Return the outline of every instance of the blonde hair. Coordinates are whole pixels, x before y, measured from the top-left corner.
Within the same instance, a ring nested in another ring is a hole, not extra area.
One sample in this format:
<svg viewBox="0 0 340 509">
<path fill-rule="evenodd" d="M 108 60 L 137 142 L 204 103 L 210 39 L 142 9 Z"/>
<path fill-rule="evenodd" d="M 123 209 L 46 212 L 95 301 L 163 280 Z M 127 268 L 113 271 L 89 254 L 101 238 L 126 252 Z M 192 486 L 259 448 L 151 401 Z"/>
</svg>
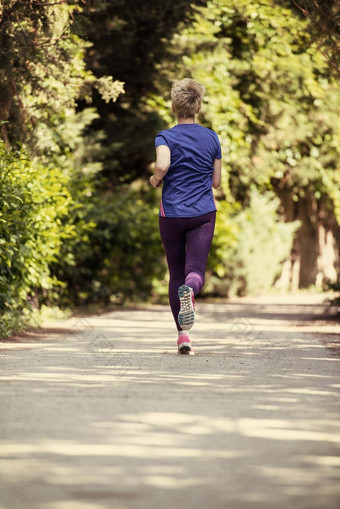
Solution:
<svg viewBox="0 0 340 509">
<path fill-rule="evenodd" d="M 201 102 L 205 89 L 199 82 L 189 78 L 186 78 L 181 80 L 176 80 L 173 84 L 171 90 L 171 98 L 174 111 L 179 118 L 185 118 L 193 116 L 198 113 L 201 107 Z"/>
</svg>

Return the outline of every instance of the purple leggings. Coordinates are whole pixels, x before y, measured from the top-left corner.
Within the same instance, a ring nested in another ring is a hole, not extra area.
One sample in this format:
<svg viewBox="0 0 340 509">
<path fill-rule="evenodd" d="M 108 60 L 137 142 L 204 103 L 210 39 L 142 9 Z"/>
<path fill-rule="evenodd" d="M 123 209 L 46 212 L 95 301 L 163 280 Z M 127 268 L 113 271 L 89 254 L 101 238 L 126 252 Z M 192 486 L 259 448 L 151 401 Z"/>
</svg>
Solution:
<svg viewBox="0 0 340 509">
<path fill-rule="evenodd" d="M 185 284 L 192 288 L 196 296 L 203 287 L 207 262 L 215 226 L 216 212 L 210 212 L 197 217 L 183 218 L 177 218 L 159 217 L 159 223 L 160 233 L 166 256 L 168 265 L 170 278 L 169 285 L 169 297 L 170 305 L 178 330 L 182 330 L 177 319 L 180 307 L 178 295 L 178 287 Z"/>
</svg>

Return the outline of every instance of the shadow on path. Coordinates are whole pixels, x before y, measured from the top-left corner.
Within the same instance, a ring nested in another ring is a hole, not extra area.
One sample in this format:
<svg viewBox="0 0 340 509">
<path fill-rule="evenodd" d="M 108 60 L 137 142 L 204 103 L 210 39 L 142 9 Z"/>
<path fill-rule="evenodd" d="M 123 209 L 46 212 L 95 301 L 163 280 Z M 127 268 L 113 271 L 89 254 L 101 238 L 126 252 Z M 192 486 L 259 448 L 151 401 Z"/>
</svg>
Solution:
<svg viewBox="0 0 340 509">
<path fill-rule="evenodd" d="M 338 327 L 332 318 L 323 316 L 323 307 L 231 303 L 218 305 L 198 303 L 198 318 L 192 336 L 197 356 L 177 356 L 172 318 L 166 307 L 156 306 L 152 309 L 114 312 L 100 316 L 69 320 L 63 325 L 73 332 L 44 339 L 1 344 L 1 409 L 0 469 L 2 480 L 0 490 L 0 507 L 15 509 L 145 509 L 179 507 L 185 509 L 214 508 L 247 509 L 287 508 L 304 509 L 338 509 L 340 499 L 339 474 L 340 460 L 339 387 Z"/>
</svg>

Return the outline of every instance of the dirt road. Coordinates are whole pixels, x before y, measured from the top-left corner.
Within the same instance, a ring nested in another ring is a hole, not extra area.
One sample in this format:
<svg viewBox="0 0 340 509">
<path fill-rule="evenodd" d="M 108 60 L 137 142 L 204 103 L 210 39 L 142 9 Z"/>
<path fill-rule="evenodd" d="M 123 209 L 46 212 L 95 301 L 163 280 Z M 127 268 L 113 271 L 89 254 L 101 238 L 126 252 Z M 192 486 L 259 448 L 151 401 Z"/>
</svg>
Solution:
<svg viewBox="0 0 340 509">
<path fill-rule="evenodd" d="M 223 304 L 198 304 L 197 322 L 191 333 L 197 356 L 177 356 L 172 319 L 167 307 L 157 306 L 143 310 L 118 311 L 100 316 L 69 320 L 44 331 L 44 335 L 29 335 L 15 341 L 0 343 L 1 380 L 0 403 L 0 509 L 256 509 L 338 509 L 340 505 L 340 355 L 340 324 L 321 315 L 326 311 L 320 296 L 305 296 L 293 301 L 291 297 L 244 300 Z"/>
</svg>

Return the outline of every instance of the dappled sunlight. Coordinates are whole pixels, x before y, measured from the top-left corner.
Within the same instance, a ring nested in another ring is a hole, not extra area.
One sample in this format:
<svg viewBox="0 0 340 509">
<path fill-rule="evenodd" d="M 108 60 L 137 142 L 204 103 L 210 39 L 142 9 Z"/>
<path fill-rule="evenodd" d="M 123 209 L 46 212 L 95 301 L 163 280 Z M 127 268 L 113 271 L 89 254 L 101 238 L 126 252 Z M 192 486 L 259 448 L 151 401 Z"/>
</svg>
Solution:
<svg viewBox="0 0 340 509">
<path fill-rule="evenodd" d="M 262 472 L 264 476 L 274 478 L 277 483 L 285 485 L 291 485 L 293 479 L 293 484 L 300 485 L 300 486 L 297 490 L 294 486 L 289 489 L 290 492 L 297 493 L 304 493 L 303 487 L 306 486 L 314 485 L 319 483 L 319 474 L 316 470 L 312 471 L 306 471 L 306 469 L 302 467 L 300 468 L 282 468 L 273 466 L 271 467 L 264 467 L 266 466 L 258 468 L 259 472 Z M 333 485 L 333 493 L 340 494 L 340 489 Z M 328 492 L 329 488 L 329 484 L 325 488 L 325 492 Z"/>
<path fill-rule="evenodd" d="M 317 358 L 311 357 L 303 357 L 300 359 L 305 360 L 320 361 L 324 361 L 338 363 L 340 362 L 340 359 L 325 357 L 320 357 L 316 359 Z"/>
<path fill-rule="evenodd" d="M 321 427 L 319 423 L 313 424 L 309 422 L 294 420 L 294 422 L 286 421 L 281 421 L 265 419 L 241 419 L 238 423 L 239 431 L 243 434 L 248 436 L 262 438 L 272 440 L 295 440 L 327 442 L 335 443 L 340 445 L 340 426 L 331 421 L 323 422 Z M 321 432 L 311 431 L 311 429 L 322 429 L 323 425 L 327 431 Z"/>
<path fill-rule="evenodd" d="M 59 501 L 57 502 L 45 503 L 38 505 L 42 509 L 79 509 L 80 505 L 79 506 L 79 501 L 75 501 L 73 498 L 68 500 Z M 90 502 L 86 501 L 82 501 L 81 504 L 82 509 L 102 509 L 103 507 L 102 503 Z M 125 506 L 116 506 L 116 509 L 123 508 Z"/>
<path fill-rule="evenodd" d="M 340 260 L 339 27 L 340 3 L 335 0 L 152 0 L 148 2 L 135 0 L 7 0 L 0 4 L 0 509 L 340 509 L 340 369 Z M 178 321 L 190 337 L 179 338 Z M 195 313 L 191 305 L 190 290 L 195 294 Z"/>
<path fill-rule="evenodd" d="M 154 310 L 120 312 L 91 318 L 72 326 L 73 319 L 64 324 L 73 332 L 65 334 L 63 342 L 24 343 L 29 349 L 2 344 L 3 358 L 12 369 L 1 372 L 1 397 L 9 419 L 0 440 L 0 467 L 3 474 L 3 486 L 8 500 L 12 500 L 14 485 L 35 486 L 40 498 L 34 509 L 125 509 L 153 507 L 155 500 L 168 500 L 165 509 L 175 506 L 189 492 L 192 502 L 190 509 L 201 507 L 253 507 L 257 509 L 271 509 L 276 505 L 278 489 L 288 508 L 294 499 L 312 497 L 316 507 L 327 507 L 329 502 L 340 495 L 335 475 L 339 467 L 340 427 L 338 418 L 339 358 L 329 354 L 323 345 L 321 332 L 316 336 L 278 320 L 244 321 L 240 305 L 238 319 L 224 322 L 219 313 L 214 326 L 205 321 L 214 312 L 202 305 L 196 326 L 191 333 L 197 356 L 177 356 L 176 336 L 167 307 L 158 307 Z M 24 506 L 24 497 L 16 492 L 17 506 Z M 21 419 L 14 417 L 20 408 Z"/>
<path fill-rule="evenodd" d="M 319 464 L 326 467 L 340 466 L 340 456 L 320 456 L 304 455 L 306 456 L 301 456 L 301 461 L 302 461 L 314 464 Z"/>
<path fill-rule="evenodd" d="M 149 488 L 179 493 L 189 487 L 220 489 L 225 482 L 225 472 L 241 472 L 245 461 L 247 475 L 252 481 L 245 492 L 237 492 L 237 480 L 235 490 L 231 490 L 241 503 L 252 500 L 274 503 L 278 485 L 282 496 L 303 495 L 322 481 L 323 489 L 318 489 L 318 496 L 327 497 L 340 494 L 340 487 L 331 481 L 339 464 L 339 458 L 331 455 L 303 455 L 296 448 L 301 441 L 319 442 L 323 449 L 328 441 L 339 444 L 339 426 L 331 432 L 332 421 L 322 420 L 318 421 L 279 419 L 255 419 L 217 417 L 181 412 L 140 412 L 136 414 L 118 414 L 112 422 L 91 420 L 86 428 L 93 442 L 85 442 L 80 439 L 64 440 L 35 440 L 31 443 L 13 443 L 2 441 L 0 466 L 5 473 L 6 483 L 29 480 L 39 476 L 47 486 L 71 487 L 86 498 L 98 493 L 99 507 L 106 507 L 105 492 L 110 497 L 120 496 L 133 497 L 134 490 L 142 490 L 142 495 L 148 492 Z M 258 440 L 277 440 L 277 452 L 286 450 L 285 441 L 295 442 L 294 448 L 289 447 L 290 455 L 281 457 L 275 454 L 273 458 L 261 454 Z M 221 469 L 210 471 L 212 460 L 217 461 Z M 266 491 L 259 490 L 256 483 L 265 481 Z M 53 507 L 54 501 L 39 505 L 39 507 Z M 323 433 L 311 431 L 322 428 L 328 431 Z M 195 460 L 194 476 L 191 466 L 191 460 Z"/>
<path fill-rule="evenodd" d="M 157 440 L 147 440 L 143 445 L 135 444 L 113 444 L 115 445 L 93 443 L 89 444 L 85 443 L 61 441 L 42 442 L 37 444 L 10 444 L 2 443 L 1 447 L 3 455 L 40 454 L 47 454 L 76 457 L 87 456 L 100 456 L 140 458 L 147 458 L 151 459 L 160 458 L 192 458 L 201 457 L 202 453 L 200 449 L 184 447 L 174 447 L 174 440 L 168 441 L 166 437 L 162 437 L 162 443 L 157 443 Z M 204 452 L 205 458 L 228 458 L 237 456 L 239 454 L 218 450 L 213 450 Z"/>
</svg>

